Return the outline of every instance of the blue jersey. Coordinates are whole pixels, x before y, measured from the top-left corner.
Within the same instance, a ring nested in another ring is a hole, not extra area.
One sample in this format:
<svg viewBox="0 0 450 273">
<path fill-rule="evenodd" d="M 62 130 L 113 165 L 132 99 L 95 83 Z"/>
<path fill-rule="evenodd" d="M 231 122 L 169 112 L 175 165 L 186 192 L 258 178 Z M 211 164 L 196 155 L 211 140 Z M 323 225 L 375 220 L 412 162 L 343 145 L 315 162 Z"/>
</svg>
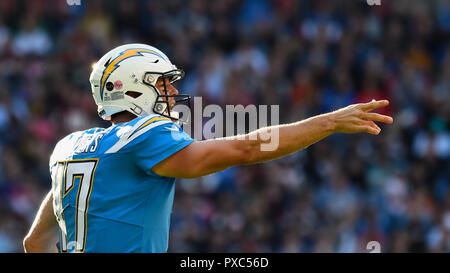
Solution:
<svg viewBox="0 0 450 273">
<path fill-rule="evenodd" d="M 169 119 L 158 115 L 150 115 L 106 128 L 98 128 L 72 133 L 58 142 L 50 158 L 50 171 L 52 178 L 52 188 L 54 200 L 54 211 L 60 228 L 60 250 L 64 252 L 167 252 L 169 227 L 175 187 L 175 178 L 161 177 L 150 170 L 153 166 L 190 144 L 194 140 L 183 131 L 180 126 Z"/>
</svg>

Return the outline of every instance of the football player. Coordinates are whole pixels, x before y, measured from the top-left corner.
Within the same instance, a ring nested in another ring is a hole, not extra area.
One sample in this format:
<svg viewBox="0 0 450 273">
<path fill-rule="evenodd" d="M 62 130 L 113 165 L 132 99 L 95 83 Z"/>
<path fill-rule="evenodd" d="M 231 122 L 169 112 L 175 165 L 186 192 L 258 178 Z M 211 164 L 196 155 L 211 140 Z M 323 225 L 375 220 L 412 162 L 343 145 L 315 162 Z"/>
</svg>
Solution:
<svg viewBox="0 0 450 273">
<path fill-rule="evenodd" d="M 163 52 L 151 46 L 142 44 L 127 44 L 111 50 L 94 65 L 90 80 L 93 96 L 98 108 L 99 116 L 113 123 L 109 128 L 96 128 L 72 133 L 58 142 L 50 158 L 50 171 L 52 179 L 52 188 L 42 203 L 32 227 L 24 240 L 25 252 L 43 252 L 56 242 L 52 235 L 59 229 L 59 252 L 167 252 L 169 228 L 176 178 L 194 178 L 221 171 L 233 166 L 258 163 L 282 157 L 304 148 L 334 133 L 355 133 L 364 132 L 377 135 L 382 131 L 375 122 L 392 123 L 391 117 L 369 111 L 386 106 L 390 103 L 386 100 L 351 105 L 338 110 L 289 124 L 265 127 L 249 133 L 242 138 L 229 137 L 200 141 L 196 141 L 186 134 L 176 122 L 180 115 L 172 110 L 176 102 L 188 100 L 191 96 L 180 94 L 172 84 L 183 78 L 184 72 L 176 67 Z M 268 140 L 261 135 L 275 129 L 279 132 L 278 148 L 268 152 L 259 148 Z"/>
</svg>

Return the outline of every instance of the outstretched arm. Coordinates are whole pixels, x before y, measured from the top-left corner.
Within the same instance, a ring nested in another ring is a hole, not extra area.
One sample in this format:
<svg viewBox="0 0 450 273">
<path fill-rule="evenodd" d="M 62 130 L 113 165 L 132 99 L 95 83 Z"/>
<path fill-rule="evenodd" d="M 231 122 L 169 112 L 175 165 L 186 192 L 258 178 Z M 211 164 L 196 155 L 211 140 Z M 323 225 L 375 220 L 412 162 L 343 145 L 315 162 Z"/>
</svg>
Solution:
<svg viewBox="0 0 450 273">
<path fill-rule="evenodd" d="M 257 130 L 241 137 L 230 137 L 201 141 L 196 141 L 153 167 L 152 171 L 161 176 L 188 178 L 198 177 L 223 170 L 232 166 L 258 163 L 282 157 L 302 149 L 323 139 L 333 133 L 355 133 L 364 132 L 376 135 L 382 130 L 373 122 L 393 123 L 393 118 L 376 113 L 370 113 L 370 111 L 388 105 L 390 101 L 382 100 L 365 103 L 354 104 L 330 113 L 323 114 L 290 124 L 266 127 Z M 273 130 L 277 131 L 277 149 L 269 150 L 262 149 L 262 145 L 268 145 L 272 140 L 268 140 L 267 136 L 273 136 Z"/>
<path fill-rule="evenodd" d="M 51 190 L 46 196 L 41 204 L 34 221 L 28 233 L 25 237 L 23 241 L 24 251 L 27 253 L 57 252 L 56 246 L 57 238 L 57 222 L 53 210 L 53 195 Z"/>
</svg>

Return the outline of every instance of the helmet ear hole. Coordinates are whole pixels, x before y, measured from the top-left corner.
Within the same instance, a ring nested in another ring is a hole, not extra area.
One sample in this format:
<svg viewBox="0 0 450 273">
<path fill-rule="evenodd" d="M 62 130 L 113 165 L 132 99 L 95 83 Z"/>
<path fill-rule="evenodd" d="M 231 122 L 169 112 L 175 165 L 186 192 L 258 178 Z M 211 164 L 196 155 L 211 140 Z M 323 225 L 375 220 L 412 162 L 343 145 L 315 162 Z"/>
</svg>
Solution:
<svg viewBox="0 0 450 273">
<path fill-rule="evenodd" d="M 137 98 L 142 95 L 142 93 L 135 91 L 127 91 L 125 94 L 131 97 L 136 98 Z"/>
</svg>

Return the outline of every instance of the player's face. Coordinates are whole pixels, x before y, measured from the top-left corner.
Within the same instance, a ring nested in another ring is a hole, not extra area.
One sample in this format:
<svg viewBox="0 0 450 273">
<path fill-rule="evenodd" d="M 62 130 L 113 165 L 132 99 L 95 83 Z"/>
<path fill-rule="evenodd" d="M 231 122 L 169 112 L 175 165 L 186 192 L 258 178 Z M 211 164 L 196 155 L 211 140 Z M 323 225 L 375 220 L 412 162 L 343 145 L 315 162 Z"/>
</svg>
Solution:
<svg viewBox="0 0 450 273">
<path fill-rule="evenodd" d="M 164 90 L 164 88 L 167 92 L 167 95 L 178 95 L 179 92 L 178 91 L 170 82 L 168 78 L 165 78 L 159 77 L 156 83 L 156 87 L 161 95 L 165 95 Z M 169 105 L 171 109 L 173 107 L 175 103 L 175 99 L 172 97 L 170 97 L 169 100 Z M 162 98 L 165 100 L 166 100 L 166 98 Z"/>
</svg>

